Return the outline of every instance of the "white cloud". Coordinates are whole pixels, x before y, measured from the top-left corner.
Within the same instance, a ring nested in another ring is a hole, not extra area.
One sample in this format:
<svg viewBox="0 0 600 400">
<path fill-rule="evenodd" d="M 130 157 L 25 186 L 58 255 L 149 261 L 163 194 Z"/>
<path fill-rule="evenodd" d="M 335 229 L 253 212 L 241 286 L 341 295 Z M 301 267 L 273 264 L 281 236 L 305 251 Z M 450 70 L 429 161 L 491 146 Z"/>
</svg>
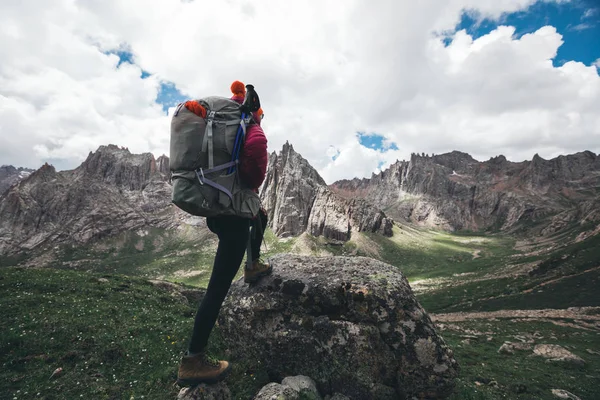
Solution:
<svg viewBox="0 0 600 400">
<path fill-rule="evenodd" d="M 294 2 L 232 0 L 220 2 L 165 0 L 91 0 L 86 2 L 29 0 L 3 2 L 0 8 L 0 164 L 35 166 L 48 159 L 60 167 L 73 167 L 101 144 L 115 143 L 139 152 L 168 153 L 169 119 L 155 102 L 161 80 L 171 81 L 188 96 L 227 95 L 229 84 L 236 79 L 255 84 L 265 109 L 264 127 L 269 139 L 270 151 L 279 150 L 286 140 L 316 167 L 328 182 L 341 178 L 369 176 L 379 164 L 409 157 L 411 152 L 439 153 L 456 149 L 484 158 L 502 153 L 514 161 L 529 158 L 536 152 L 545 157 L 583 150 L 600 151 L 600 118 L 596 110 L 600 97 L 598 69 L 571 61 L 556 69 L 551 62 L 563 40 L 551 25 L 517 39 L 512 27 L 502 27 L 474 41 L 465 31 L 453 33 L 453 42 L 446 48 L 436 33 L 453 31 L 463 9 L 472 10 L 481 17 L 500 18 L 503 13 L 526 9 L 534 0 L 460 0 L 405 2 L 386 0 L 375 3 L 366 1 Z M 357 131 L 378 133 L 400 148 L 382 153 L 358 145 Z M 125 47 L 133 52 L 136 65 L 123 64 L 117 69 L 118 56 L 103 53 Z M 141 80 L 141 68 L 154 75 Z"/>
</svg>

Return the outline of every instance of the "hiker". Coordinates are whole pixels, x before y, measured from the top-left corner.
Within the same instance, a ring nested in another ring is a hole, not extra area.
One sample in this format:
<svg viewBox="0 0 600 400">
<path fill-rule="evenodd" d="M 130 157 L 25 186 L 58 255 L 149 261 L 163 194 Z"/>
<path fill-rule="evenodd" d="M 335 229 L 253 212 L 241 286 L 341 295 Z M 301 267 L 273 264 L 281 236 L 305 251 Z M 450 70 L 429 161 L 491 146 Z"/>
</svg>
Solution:
<svg viewBox="0 0 600 400">
<path fill-rule="evenodd" d="M 206 222 L 209 229 L 218 236 L 219 242 L 208 287 L 197 311 L 192 335 L 186 355 L 182 358 L 178 373 L 178 384 L 191 385 L 202 383 L 214 383 L 223 379 L 230 370 L 229 362 L 212 360 L 207 356 L 206 349 L 209 336 L 216 322 L 220 309 L 243 259 L 247 246 L 252 262 L 247 263 L 244 269 L 244 282 L 253 283 L 272 272 L 272 266 L 260 260 L 260 249 L 263 238 L 263 231 L 267 223 L 267 214 L 261 206 L 258 215 L 252 219 L 234 215 L 224 215 L 213 217 L 207 217 Z M 263 115 L 261 108 L 252 113 L 252 120 L 246 128 L 246 135 L 239 161 L 239 175 L 242 182 L 256 192 L 265 179 L 268 158 L 266 137 L 260 125 Z M 242 105 L 246 96 L 246 88 L 242 82 L 236 81 L 231 85 L 232 99 Z M 190 101 L 185 104 L 185 108 L 199 115 L 203 114 L 196 101 Z M 202 116 L 206 118 L 206 110 Z M 252 86 L 247 86 L 253 90 Z"/>
</svg>

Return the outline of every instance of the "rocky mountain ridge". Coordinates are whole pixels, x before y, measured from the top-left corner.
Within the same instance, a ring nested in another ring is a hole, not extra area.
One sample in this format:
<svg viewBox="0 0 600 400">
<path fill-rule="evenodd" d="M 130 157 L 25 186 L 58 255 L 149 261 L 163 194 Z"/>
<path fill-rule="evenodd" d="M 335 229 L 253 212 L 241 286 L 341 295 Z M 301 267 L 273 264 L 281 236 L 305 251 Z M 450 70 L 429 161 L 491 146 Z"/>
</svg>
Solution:
<svg viewBox="0 0 600 400">
<path fill-rule="evenodd" d="M 466 153 L 455 151 L 447 154 L 429 156 L 413 154 L 409 161 L 398 161 L 386 170 L 369 178 L 338 181 L 330 186 L 333 191 L 346 198 L 362 198 L 382 209 L 395 219 L 452 230 L 468 229 L 472 230 L 495 229 L 509 231 L 523 223 L 541 223 L 540 233 L 547 234 L 560 230 L 571 224 L 600 223 L 600 157 L 589 151 L 545 160 L 536 154 L 531 161 L 511 162 L 501 155 L 484 162 L 479 162 Z"/>
<path fill-rule="evenodd" d="M 35 171 L 34 169 L 24 168 L 21 167 L 17 168 L 11 165 L 2 165 L 0 168 L 0 194 L 4 193 L 7 189 L 25 178 Z"/>
<path fill-rule="evenodd" d="M 328 187 L 318 173 L 288 142 L 280 152 L 270 154 L 268 171 L 260 195 L 269 216 L 271 229 L 280 237 L 297 236 L 305 232 L 336 241 L 348 241 L 353 232 L 377 232 L 390 237 L 394 219 L 451 230 L 464 229 L 511 229 L 528 224 L 541 223 L 540 234 L 549 234 L 575 224 L 588 224 L 593 227 L 600 223 L 600 157 L 589 151 L 547 160 L 536 156 L 530 161 L 514 163 L 501 156 L 480 163 L 466 153 L 454 152 L 430 157 L 413 154 L 410 161 L 397 162 L 384 171 L 369 178 L 340 181 Z M 14 255 L 63 243 L 71 244 L 82 243 L 145 227 L 180 228 L 189 216 L 170 203 L 171 187 L 169 183 L 169 157 L 163 156 L 156 158 L 150 153 L 132 154 L 125 148 L 108 144 L 91 153 L 77 169 L 59 172 L 47 164 L 30 174 L 28 170 L 5 166 L 0 169 L 3 178 L 19 176 L 16 183 L 0 195 L 0 255 Z"/>
<path fill-rule="evenodd" d="M 173 229 L 186 224 L 190 216 L 171 204 L 171 187 L 169 183 L 169 158 L 165 155 L 155 158 L 151 153 L 133 154 L 126 148 L 109 145 L 90 153 L 85 161 L 75 170 L 57 172 L 53 166 L 46 164 L 13 186 L 0 196 L 0 255 L 12 255 L 39 249 L 49 249 L 58 244 L 80 244 L 134 230 L 150 227 Z M 349 239 L 352 230 L 366 230 L 391 235 L 392 221 L 380 211 L 370 207 L 365 200 L 347 201 L 332 193 L 317 172 L 289 146 L 284 148 L 285 157 L 272 154 L 270 172 L 266 180 L 276 185 L 264 184 L 263 193 L 266 208 L 279 236 L 298 235 L 306 231 L 314 235 L 343 241 Z"/>
<path fill-rule="evenodd" d="M 377 232 L 391 237 L 393 221 L 381 211 L 363 199 L 345 199 L 330 190 L 316 170 L 299 154 L 294 149 L 287 141 L 279 153 L 274 152 L 270 155 L 266 178 L 260 192 L 261 200 L 268 214 L 270 227 L 279 236 L 283 237 L 299 235 L 306 231 L 314 236 L 323 236 L 329 239 L 344 241 L 349 240 L 353 231 L 361 231 Z"/>
<path fill-rule="evenodd" d="M 0 197 L 0 254 L 14 254 L 36 248 L 63 243 L 85 243 L 91 240 L 114 235 L 124 231 L 149 226 L 169 228 L 175 226 L 180 219 L 177 211 L 170 203 L 171 189 L 164 172 L 169 160 L 162 157 L 157 160 L 149 153 L 138 155 L 131 154 L 128 149 L 112 145 L 102 146 L 95 152 L 91 152 L 83 163 L 74 170 L 57 172 L 53 166 L 46 164 L 12 187 Z"/>
</svg>

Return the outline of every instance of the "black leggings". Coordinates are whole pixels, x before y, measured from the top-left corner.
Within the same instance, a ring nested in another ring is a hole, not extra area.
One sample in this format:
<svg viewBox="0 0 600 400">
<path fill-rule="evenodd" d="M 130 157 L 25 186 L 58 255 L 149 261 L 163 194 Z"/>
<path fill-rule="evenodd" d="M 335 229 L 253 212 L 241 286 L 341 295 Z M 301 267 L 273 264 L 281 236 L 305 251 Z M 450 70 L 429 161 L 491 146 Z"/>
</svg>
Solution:
<svg viewBox="0 0 600 400">
<path fill-rule="evenodd" d="M 261 209 L 259 216 L 262 227 L 258 226 L 258 218 L 254 220 L 233 216 L 226 216 L 211 218 L 207 218 L 207 225 L 211 231 L 218 235 L 219 241 L 211 276 L 206 292 L 200 304 L 196 314 L 192 336 L 189 347 L 190 353 L 197 353 L 203 351 L 207 344 L 209 336 L 217 320 L 220 309 L 234 278 L 238 271 L 244 256 L 250 233 L 249 228 L 252 221 L 252 232 L 251 247 L 253 260 L 258 258 L 263 235 L 264 227 L 266 227 L 267 217 Z"/>
</svg>

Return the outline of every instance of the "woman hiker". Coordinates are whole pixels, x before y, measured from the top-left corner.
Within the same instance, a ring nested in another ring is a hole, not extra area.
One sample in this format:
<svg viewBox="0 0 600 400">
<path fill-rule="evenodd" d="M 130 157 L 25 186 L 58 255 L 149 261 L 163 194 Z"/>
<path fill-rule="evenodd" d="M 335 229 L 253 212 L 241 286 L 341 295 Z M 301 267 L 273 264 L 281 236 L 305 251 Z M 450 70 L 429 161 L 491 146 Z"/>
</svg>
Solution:
<svg viewBox="0 0 600 400">
<path fill-rule="evenodd" d="M 188 350 L 181 360 L 178 373 L 178 383 L 184 385 L 193 385 L 201 383 L 214 383 L 223 379 L 231 367 L 227 361 L 217 361 L 209 358 L 206 351 L 209 336 L 216 322 L 220 309 L 243 259 L 250 235 L 252 260 L 252 264 L 244 269 L 244 282 L 253 283 L 272 272 L 272 266 L 260 260 L 260 249 L 267 220 L 266 212 L 261 208 L 259 214 L 252 220 L 236 216 L 207 217 L 207 227 L 218 236 L 219 242 L 208 287 L 197 311 Z M 265 178 L 268 160 L 267 139 L 260 125 L 264 112 L 260 109 L 253 113 L 252 122 L 248 125 L 243 149 L 240 155 L 239 174 L 244 183 L 257 192 Z M 246 94 L 246 88 L 242 82 L 236 81 L 231 85 L 232 100 L 242 104 Z M 191 101 L 184 105 L 194 113 L 198 103 Z"/>
</svg>

